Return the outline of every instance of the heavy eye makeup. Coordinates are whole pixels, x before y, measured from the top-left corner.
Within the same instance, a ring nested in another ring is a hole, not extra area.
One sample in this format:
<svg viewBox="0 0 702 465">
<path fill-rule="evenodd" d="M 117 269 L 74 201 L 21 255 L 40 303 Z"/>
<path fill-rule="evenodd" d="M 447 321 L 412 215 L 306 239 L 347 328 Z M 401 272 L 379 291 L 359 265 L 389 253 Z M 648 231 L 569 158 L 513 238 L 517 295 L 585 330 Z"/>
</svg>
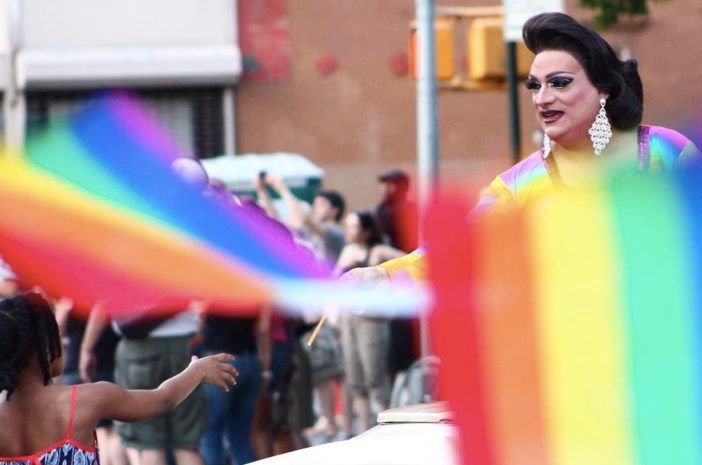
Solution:
<svg viewBox="0 0 702 465">
<path fill-rule="evenodd" d="M 547 80 L 547 83 L 550 87 L 558 89 L 564 89 L 573 81 L 573 77 L 561 76 L 555 76 Z M 528 90 L 535 91 L 539 90 L 541 87 L 541 82 L 535 78 L 531 77 L 533 78 L 528 78 L 525 82 L 525 86 Z"/>
<path fill-rule="evenodd" d="M 525 82 L 525 86 L 527 90 L 534 91 L 540 89 L 541 85 L 539 81 L 537 79 L 533 78 L 528 78 Z"/>
</svg>

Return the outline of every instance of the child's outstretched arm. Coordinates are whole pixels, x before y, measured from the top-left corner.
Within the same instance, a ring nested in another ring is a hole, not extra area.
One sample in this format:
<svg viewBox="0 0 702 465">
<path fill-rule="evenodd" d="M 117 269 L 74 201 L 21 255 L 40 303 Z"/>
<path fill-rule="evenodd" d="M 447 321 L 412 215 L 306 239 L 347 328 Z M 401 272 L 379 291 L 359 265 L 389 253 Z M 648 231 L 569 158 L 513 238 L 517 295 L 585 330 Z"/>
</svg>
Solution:
<svg viewBox="0 0 702 465">
<path fill-rule="evenodd" d="M 107 418 L 125 422 L 138 421 L 160 415 L 173 409 L 185 399 L 199 384 L 204 383 L 216 385 L 228 392 L 230 385 L 236 384 L 237 370 L 229 363 L 234 357 L 228 354 L 219 354 L 199 359 L 194 357 L 188 367 L 177 375 L 163 382 L 158 388 L 150 390 L 126 390 L 112 383 L 102 382 L 81 386 L 85 393 L 83 404 L 93 405 L 96 419 Z"/>
</svg>

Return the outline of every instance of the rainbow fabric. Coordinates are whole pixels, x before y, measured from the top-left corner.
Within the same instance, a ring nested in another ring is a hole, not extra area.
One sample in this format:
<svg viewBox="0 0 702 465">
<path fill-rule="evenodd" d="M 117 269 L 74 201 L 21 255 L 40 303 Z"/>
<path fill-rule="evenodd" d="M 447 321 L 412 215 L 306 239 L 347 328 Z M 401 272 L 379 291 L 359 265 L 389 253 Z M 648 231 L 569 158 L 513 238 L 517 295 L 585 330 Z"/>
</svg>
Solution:
<svg viewBox="0 0 702 465">
<path fill-rule="evenodd" d="M 537 465 L 653 465 L 702 463 L 702 191 L 702 170 L 693 167 L 674 174 L 654 176 L 643 174 L 621 176 L 601 188 L 584 190 L 556 189 L 542 195 L 534 208 L 486 216 L 471 222 L 461 221 L 467 206 L 450 199 L 437 206 L 427 222 L 428 260 L 437 297 L 433 318 L 434 340 L 443 364 L 442 390 L 453 406 L 460 429 L 463 463 L 474 465 L 530 464 Z"/>
<path fill-rule="evenodd" d="M 298 248 L 282 227 L 253 208 L 238 207 L 184 182 L 170 170 L 170 164 L 180 153 L 169 136 L 135 99 L 121 93 L 94 99 L 70 119 L 58 123 L 29 139 L 24 157 L 0 156 L 0 255 L 6 259 L 25 284 L 41 286 L 50 296 L 72 296 L 78 307 L 87 308 L 99 300 L 116 313 L 155 306 L 179 310 L 190 300 L 203 299 L 219 307 L 254 312 L 264 302 L 305 305 L 313 301 L 321 306 L 346 295 L 330 278 L 330 272 L 317 264 L 311 254 Z"/>
<path fill-rule="evenodd" d="M 286 278 L 323 276 L 323 272 L 270 225 L 241 208 L 231 208 L 203 196 L 199 189 L 182 181 L 168 167 L 180 152 L 137 101 L 123 95 L 97 99 L 67 121 L 62 121 L 27 141 L 25 158 L 4 158 L 0 171 L 0 252 L 24 281 L 42 286 L 50 295 L 68 295 L 85 306 L 101 298 L 125 309 L 167 301 L 177 305 L 196 297 L 239 307 L 250 307 L 271 298 L 271 291 L 263 283 L 262 276 Z"/>
</svg>

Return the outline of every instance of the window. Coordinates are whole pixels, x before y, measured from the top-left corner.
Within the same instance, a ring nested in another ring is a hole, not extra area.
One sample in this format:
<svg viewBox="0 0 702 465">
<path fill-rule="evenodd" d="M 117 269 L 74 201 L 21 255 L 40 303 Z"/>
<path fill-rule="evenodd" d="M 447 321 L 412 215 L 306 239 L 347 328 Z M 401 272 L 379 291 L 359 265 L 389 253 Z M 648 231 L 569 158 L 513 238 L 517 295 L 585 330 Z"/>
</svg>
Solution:
<svg viewBox="0 0 702 465">
<path fill-rule="evenodd" d="M 169 88 L 167 89 L 140 89 L 132 90 L 157 116 L 186 153 L 194 153 L 202 159 L 224 154 L 224 133 L 223 88 Z M 51 122 L 68 115 L 85 101 L 98 93 L 94 91 L 35 91 L 27 94 L 27 131 L 28 135 Z"/>
</svg>

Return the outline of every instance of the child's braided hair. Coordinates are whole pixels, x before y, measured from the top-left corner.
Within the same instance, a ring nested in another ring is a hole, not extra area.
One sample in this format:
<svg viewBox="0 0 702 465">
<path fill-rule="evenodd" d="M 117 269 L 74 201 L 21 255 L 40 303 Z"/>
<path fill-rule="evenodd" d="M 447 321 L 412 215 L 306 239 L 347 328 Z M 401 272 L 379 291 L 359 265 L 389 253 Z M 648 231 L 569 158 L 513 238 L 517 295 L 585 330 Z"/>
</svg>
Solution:
<svg viewBox="0 0 702 465">
<path fill-rule="evenodd" d="M 30 361 L 30 356 L 35 355 L 43 376 L 45 385 L 49 383 L 51 378 L 50 364 L 61 355 L 61 343 L 57 324 L 51 306 L 44 297 L 35 292 L 29 292 L 0 300 L 0 391 L 7 391 L 7 401 L 19 384 L 19 375 Z"/>
</svg>

